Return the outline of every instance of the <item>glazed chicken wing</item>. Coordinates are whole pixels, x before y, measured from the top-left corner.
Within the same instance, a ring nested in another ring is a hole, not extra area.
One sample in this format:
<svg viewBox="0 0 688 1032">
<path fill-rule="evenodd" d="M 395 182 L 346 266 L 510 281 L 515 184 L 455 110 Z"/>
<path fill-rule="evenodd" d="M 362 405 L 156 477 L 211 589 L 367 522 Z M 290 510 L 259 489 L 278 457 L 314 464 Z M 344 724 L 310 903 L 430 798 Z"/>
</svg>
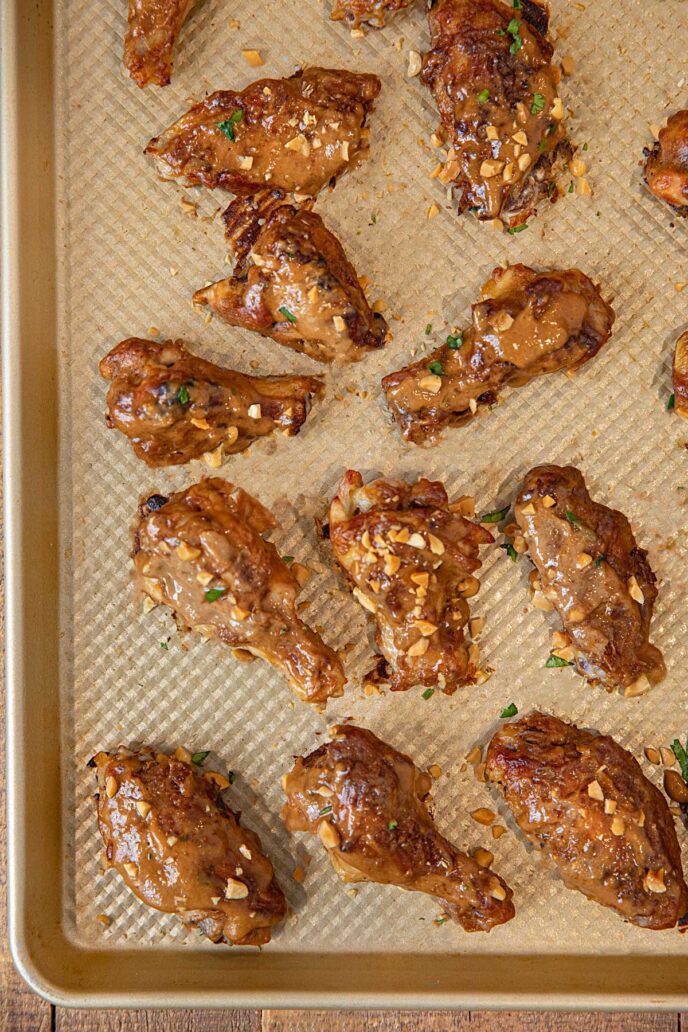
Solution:
<svg viewBox="0 0 688 1032">
<path fill-rule="evenodd" d="M 115 868 L 130 889 L 147 905 L 164 912 L 178 914 L 189 927 L 196 927 L 213 942 L 260 946 L 270 941 L 272 927 L 282 921 L 286 912 L 285 899 L 257 835 L 240 825 L 239 818 L 225 803 L 221 791 L 230 785 L 225 777 L 214 772 L 201 772 L 184 748 L 170 756 L 146 746 L 137 752 L 122 747 L 115 753 L 99 752 L 90 763 L 96 767 L 98 783 L 97 805 L 99 829 L 105 844 L 105 864 Z"/>
<path fill-rule="evenodd" d="M 236 249 L 237 261 L 233 276 L 197 291 L 193 299 L 196 304 L 208 304 L 218 316 L 230 324 L 248 328 L 323 362 L 357 361 L 369 351 L 384 346 L 387 327 L 385 320 L 371 310 L 354 270 L 337 238 L 328 230 L 318 214 L 286 204 L 281 197 L 263 193 L 250 198 L 237 198 L 224 214 L 228 239 Z"/>
<path fill-rule="evenodd" d="M 677 414 L 688 419 L 688 330 L 678 338 L 676 343 L 673 364 L 673 372 L 672 376 L 674 396 L 674 408 Z"/>
<path fill-rule="evenodd" d="M 667 124 L 659 133 L 658 141 L 648 154 L 645 170 L 645 177 L 648 188 L 655 196 L 669 205 L 680 215 L 684 216 L 688 215 L 688 108 L 677 112 L 669 118 Z"/>
<path fill-rule="evenodd" d="M 434 443 L 445 426 L 457 426 L 471 420 L 481 406 L 493 405 L 504 386 L 521 387 L 537 376 L 565 369 L 574 370 L 592 358 L 610 337 L 614 316 L 612 308 L 604 302 L 596 285 L 577 269 L 539 273 L 519 263 L 505 269 L 497 268 L 482 289 L 479 302 L 472 306 L 472 326 L 462 335 L 448 337 L 447 342 L 425 359 L 386 376 L 381 382 L 390 408 L 405 438 L 415 444 Z"/>
<path fill-rule="evenodd" d="M 384 26 L 386 17 L 406 8 L 415 2 L 415 0 L 334 0 L 331 16 L 332 20 L 345 20 L 349 28 L 358 28 L 362 23 L 377 29 Z"/>
<path fill-rule="evenodd" d="M 199 0 L 129 0 L 128 25 L 124 46 L 124 64 L 130 77 L 141 87 L 149 85 L 166 86 L 171 80 L 173 61 L 173 52 L 176 40 L 188 15 Z"/>
<path fill-rule="evenodd" d="M 567 888 L 576 889 L 592 900 L 611 908 L 633 924 L 652 929 L 672 928 L 688 909 L 688 891 L 682 871 L 680 850 L 672 817 L 662 793 L 646 778 L 634 757 L 608 736 L 596 735 L 549 715 L 535 713 L 500 728 L 490 742 L 486 760 L 487 779 L 498 784 L 523 833 L 553 860 Z"/>
<path fill-rule="evenodd" d="M 449 915 L 467 931 L 487 931 L 515 916 L 511 890 L 499 876 L 488 871 L 438 833 L 426 806 L 432 779 L 427 773 L 419 771 L 410 758 L 387 745 L 368 730 L 349 725 L 334 727 L 332 740 L 304 758 L 299 757 L 283 782 L 288 800 L 281 814 L 289 831 L 307 831 L 318 835 L 337 874 L 346 882 L 369 881 L 426 893 L 437 898 Z"/>
<path fill-rule="evenodd" d="M 242 195 L 267 187 L 313 197 L 368 155 L 366 119 L 382 86 L 378 76 L 312 67 L 286 79 L 262 79 L 240 91 L 218 91 L 195 105 L 159 137 L 152 139 L 145 150 L 155 158 L 160 176 L 190 186 L 220 187 Z"/>
<path fill-rule="evenodd" d="M 294 571 L 279 557 L 274 545 L 261 536 L 276 526 L 272 514 L 249 494 L 222 479 L 212 477 L 168 497 L 153 495 L 142 504 L 134 538 L 134 558 L 137 586 L 144 598 L 144 610 L 163 603 L 173 609 L 179 628 L 192 630 L 209 640 L 217 640 L 265 659 L 287 677 L 292 688 L 305 701 L 317 703 L 342 694 L 345 678 L 340 658 L 297 616 L 296 599 L 299 587 Z"/>
<path fill-rule="evenodd" d="M 119 343 L 100 362 L 100 374 L 111 383 L 107 399 L 107 423 L 128 437 L 137 456 L 153 467 L 181 464 L 204 456 L 209 465 L 219 465 L 223 454 L 234 454 L 248 448 L 253 441 L 279 430 L 290 436 L 298 433 L 308 414 L 311 400 L 322 393 L 322 382 L 316 378 L 301 376 L 254 377 L 217 366 L 194 356 L 180 340 L 161 343 L 137 338 L 129 338 Z"/>
<path fill-rule="evenodd" d="M 467 643 L 464 632 L 470 613 L 466 599 L 476 594 L 480 583 L 473 574 L 480 568 L 479 547 L 493 541 L 492 535 L 484 528 L 451 511 L 443 484 L 421 478 L 413 486 L 398 480 L 379 479 L 365 486 L 359 472 L 348 471 L 341 481 L 329 510 L 329 534 L 334 555 L 349 578 L 357 599 L 376 619 L 376 641 L 386 662 L 392 691 L 407 690 L 416 685 L 439 687 L 449 695 L 461 686 L 474 683 L 479 676 L 477 644 Z"/>
<path fill-rule="evenodd" d="M 592 501 L 579 469 L 550 465 L 533 468 L 526 476 L 515 504 L 515 517 L 526 542 L 539 579 L 539 589 L 558 612 L 571 643 L 571 657 L 580 673 L 611 690 L 621 688 L 627 696 L 640 694 L 665 676 L 665 666 L 660 651 L 649 643 L 649 629 L 657 590 L 655 577 L 647 561 L 647 552 L 638 546 L 627 518 L 621 512 Z"/>
<path fill-rule="evenodd" d="M 566 136 L 563 105 L 557 94 L 559 73 L 552 63 L 552 47 L 546 38 L 549 17 L 545 6 L 526 0 L 518 8 L 500 0 L 438 0 L 429 14 L 432 49 L 425 55 L 421 77 L 434 95 L 450 154 L 442 176 L 443 182 L 453 182 L 459 194 L 459 212 L 471 208 L 480 220 L 500 218 L 508 227 L 518 226 L 534 213 L 539 199 L 549 192 L 554 158 Z"/>
</svg>

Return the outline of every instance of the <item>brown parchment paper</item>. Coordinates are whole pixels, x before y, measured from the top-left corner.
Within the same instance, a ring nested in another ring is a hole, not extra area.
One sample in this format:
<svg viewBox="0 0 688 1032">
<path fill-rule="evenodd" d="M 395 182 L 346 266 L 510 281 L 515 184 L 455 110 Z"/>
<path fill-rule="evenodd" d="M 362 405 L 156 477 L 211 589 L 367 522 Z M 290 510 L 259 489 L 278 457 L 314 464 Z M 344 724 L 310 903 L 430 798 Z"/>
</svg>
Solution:
<svg viewBox="0 0 688 1032">
<path fill-rule="evenodd" d="M 566 889 L 523 842 L 495 792 L 475 779 L 464 755 L 495 730 L 500 710 L 514 700 L 521 714 L 536 706 L 615 735 L 636 754 L 688 731 L 685 678 L 687 659 L 688 426 L 666 412 L 673 341 L 688 317 L 688 221 L 682 222 L 643 191 L 639 161 L 655 125 L 687 100 L 685 56 L 688 10 L 685 0 L 552 3 L 557 56 L 574 55 L 577 71 L 561 83 L 572 139 L 586 149 L 592 198 L 569 194 L 512 237 L 453 213 L 440 183 L 429 176 L 437 160 L 429 139 L 438 117 L 418 78 L 407 79 L 408 52 L 427 49 L 427 27 L 422 5 L 360 39 L 328 20 L 329 4 L 313 0 L 204 0 L 182 34 L 172 86 L 141 91 L 120 72 L 125 0 L 61 0 L 56 19 L 59 135 L 61 494 L 63 636 L 64 916 L 76 943 L 102 946 L 211 948 L 173 917 L 149 910 L 129 893 L 114 872 L 102 873 L 88 758 L 99 749 L 137 740 L 212 751 L 208 764 L 237 772 L 230 798 L 269 851 L 293 911 L 270 950 L 675 953 L 686 949 L 680 934 L 643 932 Z M 306 615 L 335 647 L 350 646 L 348 691 L 322 714 L 295 699 L 282 679 L 264 663 L 240 664 L 222 646 L 179 641 L 168 610 L 142 615 L 132 601 L 129 527 L 141 492 L 174 490 L 210 472 L 202 463 L 155 474 L 135 459 L 126 441 L 103 424 L 104 393 L 96 365 L 108 348 L 127 335 L 182 336 L 207 359 L 262 373 L 315 370 L 317 363 L 191 309 L 192 290 L 229 272 L 218 212 L 229 197 L 160 183 L 142 153 L 144 144 L 208 90 L 243 86 L 260 75 L 288 75 L 303 62 L 378 72 L 384 87 L 372 120 L 371 159 L 318 201 L 318 209 L 341 240 L 360 274 L 371 277 L 370 298 L 385 300 L 393 338 L 383 351 L 331 376 L 327 395 L 297 438 L 265 440 L 226 463 L 221 473 L 259 496 L 281 519 L 275 542 L 314 571 L 301 597 L 310 603 Z M 487 549 L 475 613 L 486 616 L 482 661 L 495 671 L 483 686 L 423 701 L 420 691 L 365 697 L 360 684 L 373 652 L 371 625 L 330 565 L 327 545 L 317 541 L 313 525 L 345 469 L 442 479 L 451 494 L 474 493 L 480 513 L 505 505 L 528 468 L 542 461 L 579 464 L 595 498 L 626 511 L 661 583 L 652 635 L 667 659 L 667 680 L 643 698 L 628 700 L 588 687 L 570 671 L 543 669 L 556 619 L 529 607 L 526 558 L 513 563 L 498 548 Z M 283 799 L 279 780 L 295 754 L 312 750 L 330 723 L 351 716 L 424 764 L 439 764 L 434 807 L 439 828 L 465 849 L 483 845 L 495 853 L 495 867 L 514 887 L 517 918 L 486 936 L 432 924 L 440 909 L 429 897 L 363 884 L 352 894 L 337 880 L 316 841 L 288 836 L 277 815 Z M 613 296 L 618 319 L 611 343 L 574 377 L 549 376 L 511 394 L 492 412 L 427 451 L 404 445 L 380 398 L 378 379 L 463 325 L 480 286 L 497 264 L 516 261 L 542 266 L 579 266 Z M 510 831 L 497 842 L 467 815 L 479 805 L 495 808 Z M 241 48 L 259 49 L 266 64 L 255 71 L 240 57 Z M 198 206 L 196 216 L 183 210 L 183 197 Z M 297 863 L 306 871 L 302 884 L 292 878 Z M 659 781 L 659 771 L 642 760 L 649 777 Z"/>
</svg>

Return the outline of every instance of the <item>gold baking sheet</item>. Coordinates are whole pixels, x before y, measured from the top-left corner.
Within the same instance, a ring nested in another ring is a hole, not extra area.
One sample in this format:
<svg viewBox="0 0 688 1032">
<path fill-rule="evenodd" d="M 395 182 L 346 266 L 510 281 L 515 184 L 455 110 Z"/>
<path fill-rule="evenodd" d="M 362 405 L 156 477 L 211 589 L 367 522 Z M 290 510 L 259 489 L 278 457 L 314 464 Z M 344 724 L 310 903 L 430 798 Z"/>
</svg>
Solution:
<svg viewBox="0 0 688 1032">
<path fill-rule="evenodd" d="M 114 872 L 102 873 L 88 759 L 93 753 L 133 739 L 212 750 L 212 762 L 238 772 L 230 797 L 271 855 L 293 913 L 264 952 L 680 954 L 687 948 L 680 934 L 642 932 L 564 888 L 522 841 L 496 794 L 464 767 L 465 754 L 494 731 L 500 710 L 514 700 L 522 714 L 535 705 L 614 735 L 637 755 L 688 730 L 684 676 L 687 664 L 688 427 L 666 413 L 673 340 L 688 321 L 688 227 L 642 191 L 639 161 L 653 125 L 686 101 L 685 43 L 688 18 L 685 2 L 552 3 L 557 56 L 574 55 L 577 71 L 561 83 L 572 140 L 584 145 L 592 198 L 568 194 L 513 238 L 453 213 L 440 183 L 429 176 L 437 160 L 428 140 L 438 118 L 420 81 L 406 77 L 409 50 L 427 49 L 427 29 L 422 7 L 359 39 L 327 19 L 329 4 L 313 0 L 208 0 L 191 16 L 178 49 L 172 86 L 141 91 L 120 72 L 125 0 L 61 0 L 55 12 L 60 447 L 61 689 L 64 855 L 63 920 L 70 943 L 84 950 L 212 949 L 174 917 L 150 911 L 127 891 Z M 228 196 L 160 183 L 141 152 L 146 142 L 207 91 L 243 86 L 259 75 L 286 75 L 308 62 L 377 72 L 384 87 L 371 119 L 371 159 L 318 201 L 318 209 L 340 238 L 359 273 L 371 277 L 370 299 L 384 299 L 393 339 L 384 350 L 331 376 L 327 395 L 297 438 L 262 441 L 225 464 L 221 474 L 252 491 L 280 517 L 276 545 L 311 568 L 306 616 L 335 647 L 349 646 L 347 692 L 322 714 L 295 699 L 280 676 L 263 663 L 239 664 L 222 646 L 180 641 L 166 609 L 143 616 L 132 603 L 129 527 L 141 492 L 176 490 L 209 472 L 200 462 L 168 472 L 152 472 L 136 460 L 124 438 L 105 428 L 98 360 L 115 342 L 128 335 L 184 337 L 204 357 L 250 372 L 321 371 L 315 362 L 191 309 L 192 290 L 229 272 L 218 211 Z M 627 513 L 661 583 L 652 636 L 667 658 L 668 678 L 647 696 L 631 701 L 588 687 L 570 671 L 543 669 L 555 620 L 528 605 L 526 558 L 512 564 L 498 548 L 487 549 L 475 614 L 484 615 L 483 662 L 495 671 L 485 685 L 424 701 L 420 691 L 365 697 L 360 683 L 373 654 L 371 626 L 331 567 L 327 546 L 317 541 L 313 526 L 345 469 L 443 479 L 450 494 L 475 494 L 479 513 L 505 505 L 529 467 L 542 461 L 579 464 L 594 497 Z M 440 907 L 427 897 L 368 884 L 349 896 L 313 839 L 288 836 L 277 815 L 282 802 L 280 776 L 333 722 L 346 716 L 366 726 L 425 765 L 436 762 L 435 813 L 440 829 L 463 848 L 487 846 L 515 894 L 517 918 L 488 935 L 467 935 L 452 924 L 433 926 Z M 435 341 L 467 320 L 470 304 L 495 265 L 518 260 L 538 267 L 578 266 L 600 284 L 618 312 L 614 335 L 600 355 L 571 379 L 558 374 L 506 395 L 496 409 L 427 451 L 403 444 L 380 398 L 379 377 L 428 349 L 427 322 Z M 510 832 L 497 842 L 467 815 L 478 806 L 496 808 Z M 259 48 L 266 64 L 256 72 L 241 60 L 242 48 Z M 292 878 L 296 863 L 307 870 L 302 885 Z M 196 218 L 182 208 L 184 197 L 199 207 Z"/>
</svg>

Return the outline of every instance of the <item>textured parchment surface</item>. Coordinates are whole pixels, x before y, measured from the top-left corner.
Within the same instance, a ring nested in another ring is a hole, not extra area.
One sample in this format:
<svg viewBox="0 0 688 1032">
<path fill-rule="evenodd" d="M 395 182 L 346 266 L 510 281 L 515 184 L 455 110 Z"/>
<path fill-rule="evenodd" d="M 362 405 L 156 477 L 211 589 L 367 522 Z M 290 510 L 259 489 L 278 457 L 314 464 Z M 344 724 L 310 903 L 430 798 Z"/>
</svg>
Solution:
<svg viewBox="0 0 688 1032">
<path fill-rule="evenodd" d="M 637 755 L 688 730 L 684 681 L 687 658 L 688 427 L 666 412 L 673 340 L 688 321 L 688 287 L 688 227 L 642 191 L 639 161 L 653 125 L 687 100 L 685 54 L 688 11 L 684 1 L 553 3 L 557 56 L 574 55 L 577 71 L 561 85 L 573 139 L 587 150 L 593 198 L 568 194 L 513 238 L 453 213 L 439 183 L 428 176 L 437 161 L 428 140 L 438 120 L 425 89 L 405 75 L 409 51 L 427 48 L 427 27 L 421 8 L 400 17 L 387 29 L 355 40 L 319 0 L 205 0 L 183 32 L 172 86 L 141 91 L 120 73 L 125 0 L 62 0 L 57 15 L 61 329 L 63 629 L 63 756 L 68 863 L 64 892 L 65 920 L 80 945 L 209 947 L 172 916 L 152 912 L 128 893 L 114 872 L 102 873 L 88 759 L 97 750 L 136 740 L 213 750 L 210 763 L 238 772 L 231 798 L 268 849 L 294 912 L 269 950 L 675 952 L 686 948 L 680 934 L 642 932 L 564 888 L 524 844 L 493 790 L 475 780 L 463 757 L 497 727 L 499 710 L 513 700 L 522 713 L 535 705 L 615 735 Z M 294 699 L 282 679 L 264 663 L 240 664 L 221 645 L 182 644 L 165 609 L 143 616 L 131 603 L 129 527 L 142 492 L 178 488 L 208 472 L 200 462 L 169 473 L 147 471 L 120 435 L 105 428 L 98 360 L 121 337 L 150 333 L 185 337 L 206 358 L 260 373 L 315 370 L 316 364 L 258 336 L 203 319 L 189 304 L 193 289 L 228 272 L 218 210 L 227 197 L 160 183 L 142 153 L 145 142 L 208 90 L 243 86 L 259 75 L 288 75 L 302 62 L 378 72 L 384 87 L 372 120 L 372 157 L 318 204 L 362 275 L 371 277 L 370 296 L 386 300 L 393 339 L 383 351 L 336 375 L 299 438 L 261 442 L 226 464 L 222 474 L 256 494 L 281 517 L 277 546 L 312 567 L 306 615 L 335 647 L 351 645 L 347 694 L 321 714 Z M 371 627 L 331 567 L 313 525 L 345 468 L 444 479 L 450 494 L 473 493 L 481 513 L 508 503 L 523 473 L 543 460 L 580 465 L 594 496 L 627 512 L 661 582 L 653 633 L 670 669 L 666 681 L 643 699 L 627 700 L 587 687 L 570 670 L 544 670 L 554 619 L 528 606 L 526 558 L 513 563 L 498 548 L 484 550 L 483 586 L 474 608 L 487 619 L 481 648 L 493 675 L 483 687 L 423 701 L 420 691 L 365 697 L 360 682 L 372 656 Z M 495 868 L 514 886 L 517 918 L 489 935 L 468 936 L 452 924 L 432 925 L 439 908 L 427 897 L 369 885 L 348 896 L 314 841 L 288 836 L 277 815 L 282 801 L 280 778 L 295 754 L 311 750 L 330 723 L 349 715 L 425 764 L 437 763 L 443 772 L 434 789 L 438 826 L 462 847 L 488 846 L 495 853 Z M 405 445 L 391 426 L 378 390 L 379 378 L 464 323 L 472 300 L 494 266 L 509 261 L 579 267 L 600 283 L 619 314 L 612 341 L 573 379 L 549 376 L 506 396 L 495 410 L 428 451 Z M 476 806 L 496 807 L 510 831 L 497 842 L 467 815 Z M 266 64 L 257 73 L 241 59 L 241 48 L 259 48 Z M 198 217 L 184 213 L 182 197 L 198 205 Z M 292 879 L 296 863 L 307 869 L 302 885 Z M 95 920 L 100 913 L 112 918 L 107 930 Z"/>
</svg>

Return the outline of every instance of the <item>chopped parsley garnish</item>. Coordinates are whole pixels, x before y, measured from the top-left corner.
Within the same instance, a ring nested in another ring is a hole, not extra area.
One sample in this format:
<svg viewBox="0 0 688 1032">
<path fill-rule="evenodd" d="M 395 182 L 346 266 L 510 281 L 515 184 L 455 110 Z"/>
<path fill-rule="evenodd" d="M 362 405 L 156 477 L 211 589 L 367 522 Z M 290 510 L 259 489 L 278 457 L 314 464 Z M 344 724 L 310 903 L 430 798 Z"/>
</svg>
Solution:
<svg viewBox="0 0 688 1032">
<path fill-rule="evenodd" d="M 518 226 L 508 228 L 507 231 L 508 234 L 513 235 L 521 232 L 527 229 L 528 227 L 527 223 L 524 223 Z"/>
<path fill-rule="evenodd" d="M 483 89 L 477 96 L 479 104 L 483 104 L 488 101 L 490 96 L 489 89 Z"/>
<path fill-rule="evenodd" d="M 225 594 L 227 590 L 226 588 L 213 588 L 205 592 L 205 600 L 210 603 L 214 602 L 221 598 Z"/>
<path fill-rule="evenodd" d="M 520 33 L 520 21 L 514 17 L 507 26 L 506 31 L 508 34 L 512 36 L 512 42 L 510 48 L 510 52 L 512 55 L 522 48 L 523 42 Z"/>
<path fill-rule="evenodd" d="M 606 560 L 606 556 L 603 554 L 598 554 L 593 564 L 595 568 L 598 568 L 602 562 Z"/>
<path fill-rule="evenodd" d="M 460 335 L 449 335 L 446 340 L 447 346 L 452 350 L 457 350 L 461 348 L 463 344 L 463 337 Z"/>
<path fill-rule="evenodd" d="M 533 101 L 531 107 L 531 114 L 536 115 L 540 114 L 544 110 L 545 102 L 545 97 L 540 93 L 535 92 L 533 96 Z"/>
<path fill-rule="evenodd" d="M 395 820 L 390 820 L 388 823 L 388 830 L 392 831 L 396 829 L 398 826 L 398 822 Z"/>
<path fill-rule="evenodd" d="M 243 117 L 243 111 L 237 108 L 227 120 L 218 123 L 218 127 L 223 134 L 232 142 L 235 142 L 235 127 L 240 122 Z"/>
<path fill-rule="evenodd" d="M 511 717 L 517 714 L 518 712 L 517 706 L 513 702 L 500 712 L 500 719 L 506 719 Z"/>
<path fill-rule="evenodd" d="M 233 784 L 235 779 L 235 775 L 234 771 L 230 770 L 227 773 L 227 777 L 230 784 Z"/>
<path fill-rule="evenodd" d="M 203 764 L 203 763 L 209 754 L 209 750 L 205 751 L 200 751 L 193 754 L 191 759 L 193 764 L 199 765 Z"/>
<path fill-rule="evenodd" d="M 448 919 L 445 915 L 434 920 L 434 924 L 437 926 L 440 926 L 447 922 Z"/>
<path fill-rule="evenodd" d="M 669 398 L 666 406 L 667 410 L 671 410 L 674 409 L 675 405 L 675 395 L 676 394 L 672 393 Z"/>
<path fill-rule="evenodd" d="M 574 185 L 572 180 L 570 183 L 567 191 L 569 194 L 574 192 Z"/>
<path fill-rule="evenodd" d="M 440 376 L 446 375 L 445 374 L 441 361 L 432 361 L 427 367 L 430 372 L 435 375 Z"/>
<path fill-rule="evenodd" d="M 483 515 L 480 519 L 480 523 L 499 523 L 504 519 L 510 508 L 510 504 L 503 508 Z"/>
<path fill-rule="evenodd" d="M 504 543 L 499 545 L 500 549 L 504 550 L 509 557 L 513 562 L 517 561 L 518 555 L 512 543 Z"/>
<path fill-rule="evenodd" d="M 587 151 L 588 149 L 588 144 L 587 142 L 583 144 L 582 149 L 583 151 Z"/>
<path fill-rule="evenodd" d="M 680 766 L 683 779 L 688 783 L 688 754 L 677 737 L 672 744 L 671 748 Z M 688 739 L 686 745 L 688 748 Z"/>
<path fill-rule="evenodd" d="M 370 224 L 372 225 L 376 224 L 377 220 L 377 216 L 375 212 L 371 212 L 371 219 Z"/>
<path fill-rule="evenodd" d="M 582 525 L 581 521 L 572 511 L 567 509 L 565 512 L 565 516 L 567 520 L 571 525 L 575 527 L 579 527 Z"/>
<path fill-rule="evenodd" d="M 430 335 L 432 331 L 432 323 L 427 323 L 425 329 L 425 333 L 426 335 Z"/>
<path fill-rule="evenodd" d="M 168 651 L 169 649 L 168 642 L 160 642 L 160 646 L 163 650 Z"/>
<path fill-rule="evenodd" d="M 297 318 L 289 309 L 284 306 L 280 306 L 278 310 L 279 313 L 291 323 L 296 323 Z"/>
<path fill-rule="evenodd" d="M 479 206 L 470 206 L 468 209 L 470 212 L 475 214 L 481 210 Z"/>
<path fill-rule="evenodd" d="M 428 688 L 422 693 L 422 697 L 425 701 L 426 700 L 430 699 L 434 693 L 434 689 L 432 688 Z"/>
<path fill-rule="evenodd" d="M 285 563 L 292 563 L 294 560 L 294 556 L 290 555 L 286 555 L 281 557 Z"/>
<path fill-rule="evenodd" d="M 188 404 L 190 400 L 189 393 L 186 385 L 182 384 L 179 389 L 177 396 L 178 401 L 183 405 Z"/>
<path fill-rule="evenodd" d="M 325 816 L 331 813 L 332 813 L 332 805 L 327 805 L 320 810 L 319 813 L 320 816 Z"/>
<path fill-rule="evenodd" d="M 522 0 L 513 0 L 513 5 L 512 5 L 514 9 L 521 10 L 522 8 Z"/>
<path fill-rule="evenodd" d="M 573 665 L 573 663 L 562 658 L 552 654 L 548 658 L 545 664 L 545 668 L 561 668 L 571 666 Z"/>
<path fill-rule="evenodd" d="M 550 182 L 548 186 L 547 193 L 548 198 L 552 197 L 556 189 L 556 185 L 554 181 Z"/>
</svg>

